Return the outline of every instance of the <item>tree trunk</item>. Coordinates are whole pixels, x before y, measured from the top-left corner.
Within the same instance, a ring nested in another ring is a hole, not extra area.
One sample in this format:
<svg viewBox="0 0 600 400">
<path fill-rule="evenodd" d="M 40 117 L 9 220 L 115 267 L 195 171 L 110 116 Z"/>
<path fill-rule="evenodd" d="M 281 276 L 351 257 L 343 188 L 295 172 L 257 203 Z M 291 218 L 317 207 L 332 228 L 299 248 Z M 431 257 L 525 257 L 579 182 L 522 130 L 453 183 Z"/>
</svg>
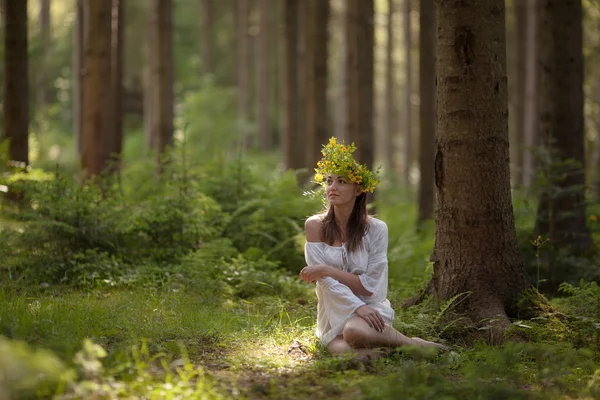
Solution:
<svg viewBox="0 0 600 400">
<path fill-rule="evenodd" d="M 4 17 L 4 50 L 5 54 L 4 67 L 4 79 L 3 120 L 4 124 L 3 129 L 4 138 L 9 141 L 8 152 L 9 161 L 25 164 L 15 164 L 23 166 L 29 163 L 28 152 L 28 132 L 29 128 L 28 95 L 28 73 L 27 0 L 6 2 Z"/>
<path fill-rule="evenodd" d="M 502 340 L 503 329 L 511 325 L 507 315 L 513 314 L 519 297 L 529 284 L 517 247 L 510 188 L 509 153 L 507 118 L 507 86 L 505 44 L 505 12 L 503 0 L 482 0 L 472 2 L 437 0 L 437 96 L 438 102 L 435 165 L 436 207 L 436 238 L 434 254 L 433 292 L 438 302 L 446 301 L 459 294 L 468 293 L 460 308 L 476 323 L 489 326 L 489 340 L 495 342 Z"/>
<path fill-rule="evenodd" d="M 124 0 L 112 0 L 111 43 L 111 60 L 110 95 L 111 117 L 108 119 L 113 123 L 108 133 L 107 131 L 106 150 L 106 157 L 114 163 L 111 168 L 117 172 L 120 168 L 120 158 L 122 149 L 123 127 L 123 104 L 122 99 L 124 94 L 123 87 L 123 51 L 124 45 L 123 41 L 124 37 L 123 33 L 124 29 L 123 23 L 124 19 Z"/>
<path fill-rule="evenodd" d="M 272 149 L 272 142 L 270 120 L 270 113 L 271 109 L 270 100 L 270 83 L 271 73 L 270 69 L 271 59 L 271 43 L 270 12 L 271 0 L 260 0 L 259 6 L 260 20 L 259 51 L 258 68 L 259 66 L 258 83 L 259 113 L 259 132 L 260 148 L 264 151 L 268 151 Z"/>
<path fill-rule="evenodd" d="M 396 86 L 394 60 L 394 39 L 393 20 L 395 8 L 395 0 L 388 0 L 388 5 L 387 22 L 386 26 L 387 30 L 386 34 L 387 38 L 386 53 L 386 73 L 385 96 L 386 100 L 385 119 L 385 133 L 384 138 L 385 148 L 384 152 L 386 168 L 390 171 L 394 171 L 395 167 L 394 159 L 395 153 L 396 121 L 396 115 L 397 111 L 395 95 L 397 87 Z"/>
<path fill-rule="evenodd" d="M 213 47 L 213 36 L 214 14 L 214 7 L 213 0 L 202 0 L 203 24 L 203 36 L 202 40 L 203 44 L 203 59 L 202 63 L 203 67 L 203 71 L 205 75 L 212 75 L 214 72 Z"/>
<path fill-rule="evenodd" d="M 37 97 L 36 102 L 38 109 L 45 113 L 48 104 L 51 100 L 49 97 L 48 66 L 48 61 L 50 60 L 51 42 L 51 0 L 40 0 L 40 36 L 42 43 L 42 57 L 41 68 L 38 69 L 37 90 Z"/>
<path fill-rule="evenodd" d="M 335 104 L 333 104 L 335 114 L 334 131 L 337 138 L 341 140 L 348 140 L 345 136 L 346 122 L 346 95 L 345 90 L 347 70 L 346 71 L 347 45 L 345 34 L 345 9 L 346 7 L 345 0 L 340 0 L 337 4 L 337 22 L 340 26 L 339 43 L 337 47 L 337 53 L 336 66 L 337 72 L 335 86 Z"/>
<path fill-rule="evenodd" d="M 329 0 L 306 0 L 307 4 L 308 17 L 305 21 L 305 31 L 307 47 L 306 52 L 306 86 L 307 90 L 306 113 L 306 161 L 308 168 L 313 168 L 321 157 L 321 146 L 326 143 L 329 130 L 327 103 L 328 73 L 327 62 L 328 28 L 330 8 Z"/>
<path fill-rule="evenodd" d="M 99 175 L 105 167 L 106 161 L 104 150 L 104 145 L 108 131 L 112 125 L 109 117 L 110 79 L 111 3 L 104 0 L 91 0 L 85 5 L 88 25 L 86 23 L 85 63 L 83 119 L 82 167 L 87 178 Z"/>
<path fill-rule="evenodd" d="M 541 139 L 548 155 L 544 168 L 549 180 L 540 198 L 537 217 L 537 231 L 541 236 L 549 235 L 553 249 L 570 248 L 578 255 L 590 248 L 592 242 L 586 224 L 585 197 L 584 193 L 585 177 L 583 111 L 582 5 L 580 1 L 570 0 L 542 0 L 539 11 L 540 23 L 540 129 Z M 569 268 L 563 266 L 559 271 L 555 266 L 554 257 L 551 257 L 546 277 L 545 289 L 551 291 L 555 290 L 561 281 L 578 279 Z"/>
<path fill-rule="evenodd" d="M 331 30 L 340 33 L 336 35 L 332 35 L 332 39 L 336 41 L 334 43 L 335 55 L 335 65 L 337 67 L 332 70 L 332 74 L 335 70 L 335 100 L 333 105 L 334 113 L 334 133 L 337 138 L 341 140 L 347 140 L 346 136 L 346 54 L 347 50 L 345 29 L 346 21 L 346 5 L 345 0 L 334 0 L 332 9 L 336 22 L 335 28 Z"/>
<path fill-rule="evenodd" d="M 534 149 L 538 144 L 538 125 L 539 121 L 538 98 L 539 53 L 538 48 L 538 37 L 539 25 L 537 15 L 538 11 L 537 8 L 538 0 L 527 0 L 526 20 L 525 57 L 525 77 L 524 81 L 525 93 L 523 123 L 522 178 L 521 182 L 524 187 L 528 187 L 532 185 L 535 175 Z"/>
<path fill-rule="evenodd" d="M 250 131 L 249 126 L 251 118 L 251 61 L 251 43 L 249 33 L 249 17 L 250 7 L 249 0 L 237 0 L 236 4 L 237 8 L 236 12 L 237 20 L 237 55 L 238 59 L 237 66 L 237 74 L 238 80 L 237 84 L 238 98 L 238 118 L 239 122 L 241 139 L 244 149 L 246 149 L 250 142 Z"/>
<path fill-rule="evenodd" d="M 73 31 L 73 38 L 74 42 L 73 47 L 73 108 L 72 112 L 73 124 L 73 128 L 75 135 L 76 150 L 78 159 L 82 159 L 83 155 L 83 115 L 84 93 L 84 77 L 85 55 L 85 8 L 82 0 L 75 0 L 75 23 Z"/>
<path fill-rule="evenodd" d="M 9 161 L 25 164 L 14 164 L 22 166 L 29 163 L 28 154 L 28 133 L 29 127 L 28 94 L 28 72 L 27 1 L 12 1 L 4 4 L 4 74 L 3 125 L 4 138 L 9 141 L 8 152 Z"/>
<path fill-rule="evenodd" d="M 171 144 L 173 139 L 174 101 L 173 84 L 174 86 L 173 65 L 172 20 L 172 0 L 154 0 L 152 10 L 153 26 L 155 30 L 156 43 L 149 50 L 154 52 L 154 63 L 151 67 L 151 85 L 156 88 L 154 92 L 157 96 L 152 101 L 153 106 L 151 131 L 155 141 L 159 170 L 162 168 L 164 153 Z"/>
<path fill-rule="evenodd" d="M 284 84 L 283 88 L 284 110 L 284 134 L 283 138 L 284 162 L 287 169 L 298 169 L 304 167 L 304 153 L 298 149 L 304 149 L 304 142 L 303 137 L 298 128 L 298 122 L 299 118 L 298 109 L 298 65 L 297 61 L 298 43 L 298 22 L 299 0 L 285 0 L 283 9 L 284 31 L 284 51 L 283 68 Z"/>
<path fill-rule="evenodd" d="M 522 167 L 524 116 L 525 90 L 525 63 L 526 55 L 525 51 L 526 43 L 526 20 L 527 16 L 526 3 L 522 0 L 513 1 L 514 28 L 512 34 L 508 35 L 510 41 L 507 46 L 510 48 L 509 79 L 509 109 L 511 110 L 509 114 L 509 131 L 511 174 L 513 185 L 517 187 L 522 186 Z"/>
<path fill-rule="evenodd" d="M 405 136 L 404 149 L 404 182 L 407 189 L 410 187 L 410 172 L 412 161 L 412 140 L 411 136 L 412 130 L 412 104 L 411 100 L 412 92 L 412 57 L 411 16 L 411 0 L 404 0 L 404 30 L 405 52 L 405 75 L 404 122 L 404 132 Z"/>
<path fill-rule="evenodd" d="M 433 218 L 434 196 L 434 155 L 436 104 L 436 90 L 435 86 L 436 80 L 436 33 L 435 0 L 420 0 L 420 11 L 419 67 L 420 113 L 420 136 L 419 157 L 420 171 L 419 194 L 419 208 L 418 221 L 424 221 Z"/>
<path fill-rule="evenodd" d="M 373 121 L 373 90 L 374 68 L 374 0 L 347 0 L 346 5 L 346 24 L 345 28 L 347 46 L 346 61 L 347 74 L 346 79 L 346 97 L 347 101 L 346 126 L 346 137 L 349 142 L 354 142 L 357 147 L 355 154 L 357 161 L 368 166 L 369 168 L 373 166 L 374 158 Z"/>
<path fill-rule="evenodd" d="M 306 119 L 307 111 L 308 92 L 307 88 L 308 84 L 307 80 L 308 72 L 307 41 L 308 35 L 306 29 L 308 25 L 306 21 L 308 17 L 308 1 L 304 0 L 300 0 L 298 4 L 297 22 L 298 30 L 298 44 L 296 57 L 296 61 L 298 65 L 298 79 L 297 94 L 298 98 L 297 109 L 298 114 L 297 129 L 305 149 L 298 152 L 303 153 L 297 157 L 302 157 L 302 168 L 308 168 L 308 175 L 312 176 L 312 170 L 308 164 L 306 156 L 307 139 L 307 123 Z M 304 173 L 300 177 L 300 181 L 306 181 L 307 177 Z"/>
<path fill-rule="evenodd" d="M 594 74 L 594 93 L 593 100 L 596 106 L 596 110 L 594 118 L 596 134 L 593 144 L 592 156 L 590 168 L 591 173 L 590 182 L 590 188 L 594 201 L 600 199 L 600 35 L 597 36 L 595 59 L 596 60 L 594 70 L 592 71 Z"/>
<path fill-rule="evenodd" d="M 157 96 L 157 88 L 152 79 L 152 71 L 156 68 L 155 66 L 158 61 L 156 49 L 154 48 L 157 41 L 157 30 L 155 26 L 156 22 L 152 12 L 148 12 L 147 39 L 146 64 L 143 71 L 144 87 L 144 128 L 147 148 L 153 153 L 157 146 L 156 139 L 153 135 L 152 127 L 156 118 L 153 114 L 156 109 L 155 103 Z"/>
</svg>

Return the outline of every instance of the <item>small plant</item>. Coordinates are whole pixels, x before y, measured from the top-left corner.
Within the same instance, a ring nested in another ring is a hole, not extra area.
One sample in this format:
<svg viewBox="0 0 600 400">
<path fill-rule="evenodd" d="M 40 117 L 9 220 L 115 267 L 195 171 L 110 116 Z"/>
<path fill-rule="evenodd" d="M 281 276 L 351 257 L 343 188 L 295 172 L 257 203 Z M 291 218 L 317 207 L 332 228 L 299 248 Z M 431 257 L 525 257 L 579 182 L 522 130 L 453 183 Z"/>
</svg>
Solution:
<svg viewBox="0 0 600 400">
<path fill-rule="evenodd" d="M 542 236 L 539 235 L 536 239 L 530 242 L 536 249 L 536 254 L 535 252 L 536 260 L 536 264 L 537 268 L 536 270 L 537 274 L 536 285 L 536 289 L 539 290 L 539 285 L 541 281 L 540 280 L 540 251 L 544 244 L 548 242 L 551 238 L 542 239 Z"/>
</svg>

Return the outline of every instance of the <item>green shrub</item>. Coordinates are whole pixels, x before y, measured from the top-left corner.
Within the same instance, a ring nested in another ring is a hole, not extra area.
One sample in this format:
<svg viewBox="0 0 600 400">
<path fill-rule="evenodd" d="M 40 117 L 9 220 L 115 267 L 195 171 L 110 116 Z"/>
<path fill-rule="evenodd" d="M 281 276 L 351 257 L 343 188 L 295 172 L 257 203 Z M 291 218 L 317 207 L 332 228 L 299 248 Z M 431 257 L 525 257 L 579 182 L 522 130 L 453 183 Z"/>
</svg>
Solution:
<svg viewBox="0 0 600 400">
<path fill-rule="evenodd" d="M 291 171 L 283 172 L 269 165 L 253 164 L 249 161 L 238 160 L 237 162 L 226 164 L 217 163 L 207 166 L 199 184 L 200 190 L 215 199 L 231 217 L 223 234 L 231 240 L 241 253 L 254 248 L 266 257 L 281 264 L 283 269 L 298 273 L 305 264 L 302 248 L 297 245 L 297 237 L 303 234 L 305 219 L 319 210 L 320 205 L 318 200 L 303 196 L 298 186 L 295 173 Z"/>
<path fill-rule="evenodd" d="M 0 399 L 32 399 L 50 396 L 56 392 L 64 379 L 68 376 L 68 371 L 61 361 L 51 352 L 46 350 L 36 350 L 24 342 L 10 340 L 0 336 Z"/>
</svg>

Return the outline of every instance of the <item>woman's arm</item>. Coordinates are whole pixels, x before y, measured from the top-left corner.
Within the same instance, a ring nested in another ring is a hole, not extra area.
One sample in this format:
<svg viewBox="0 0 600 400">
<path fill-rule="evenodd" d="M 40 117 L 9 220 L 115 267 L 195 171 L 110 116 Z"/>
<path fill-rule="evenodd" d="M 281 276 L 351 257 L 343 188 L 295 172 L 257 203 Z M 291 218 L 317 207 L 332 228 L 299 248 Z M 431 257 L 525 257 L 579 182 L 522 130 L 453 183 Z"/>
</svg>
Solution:
<svg viewBox="0 0 600 400">
<path fill-rule="evenodd" d="M 373 293 L 365 289 L 358 276 L 352 273 L 346 272 L 325 264 L 316 264 L 305 267 L 300 274 L 300 278 L 309 283 L 313 283 L 318 279 L 329 277 L 348 287 L 356 295 L 360 295 L 371 296 Z M 321 222 L 316 219 L 307 219 L 305 226 L 306 238 L 308 242 L 317 242 L 321 241 Z"/>
<path fill-rule="evenodd" d="M 300 274 L 300 278 L 309 283 L 313 283 L 318 279 L 329 277 L 348 287 L 356 295 L 371 296 L 373 293 L 365 289 L 358 275 L 337 269 L 331 266 L 322 264 L 318 264 L 305 267 Z"/>
</svg>

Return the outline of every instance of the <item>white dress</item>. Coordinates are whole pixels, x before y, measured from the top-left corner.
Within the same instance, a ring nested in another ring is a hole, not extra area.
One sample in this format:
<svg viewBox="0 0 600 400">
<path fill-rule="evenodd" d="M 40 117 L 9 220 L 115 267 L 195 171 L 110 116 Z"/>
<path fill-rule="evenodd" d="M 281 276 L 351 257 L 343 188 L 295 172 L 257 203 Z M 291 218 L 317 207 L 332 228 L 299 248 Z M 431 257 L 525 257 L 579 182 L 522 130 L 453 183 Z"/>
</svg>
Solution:
<svg viewBox="0 0 600 400">
<path fill-rule="evenodd" d="M 361 248 L 353 252 L 348 252 L 346 244 L 339 247 L 331 246 L 323 242 L 306 242 L 305 247 L 305 258 L 308 265 L 323 264 L 359 275 L 359 279 L 366 290 L 374 294 L 370 296 L 356 295 L 347 286 L 330 277 L 320 278 L 316 284 L 316 292 L 318 300 L 316 334 L 322 344 L 326 346 L 332 339 L 341 334 L 347 320 L 354 315 L 356 309 L 365 304 L 378 311 L 387 324 L 391 324 L 394 318 L 394 312 L 387 297 L 388 275 L 387 249 L 388 245 L 388 229 L 386 223 L 375 218 L 369 217 L 369 229 L 363 240 Z M 316 216 L 310 218 L 320 218 Z"/>
</svg>

